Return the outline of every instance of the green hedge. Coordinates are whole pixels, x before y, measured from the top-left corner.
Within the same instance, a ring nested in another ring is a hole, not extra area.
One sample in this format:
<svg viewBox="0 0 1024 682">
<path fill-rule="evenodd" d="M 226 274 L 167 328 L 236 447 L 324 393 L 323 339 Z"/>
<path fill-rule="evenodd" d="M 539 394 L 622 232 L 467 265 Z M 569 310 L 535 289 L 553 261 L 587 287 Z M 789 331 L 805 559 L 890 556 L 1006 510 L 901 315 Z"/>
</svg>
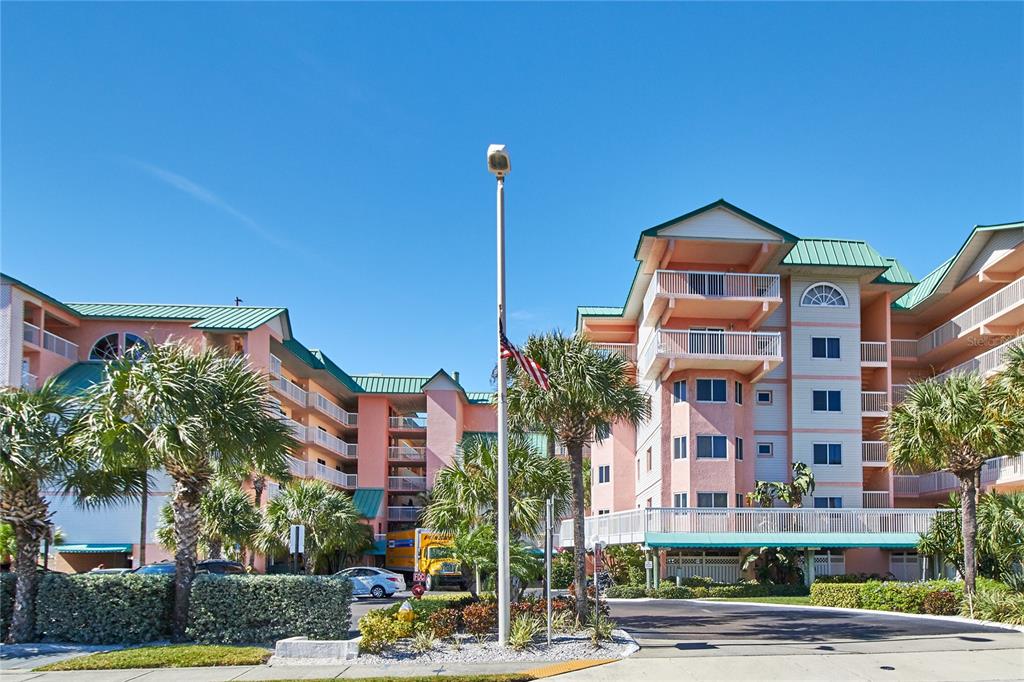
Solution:
<svg viewBox="0 0 1024 682">
<path fill-rule="evenodd" d="M 751 598 L 777 596 L 804 596 L 808 594 L 807 588 L 802 584 L 790 585 L 780 585 L 745 583 L 730 585 L 720 585 L 689 587 L 685 586 L 676 587 L 671 581 L 663 581 L 658 588 L 648 590 L 642 587 L 616 585 L 609 588 L 605 595 L 610 598 L 635 599 L 645 597 L 673 599 L 702 598 Z"/>
<path fill-rule="evenodd" d="M 0 573 L 0 641 L 6 641 L 7 636 L 10 625 L 14 604 L 14 600 L 16 576 L 12 573 Z"/>
<path fill-rule="evenodd" d="M 42 640 L 96 644 L 129 644 L 149 642 L 168 638 L 171 631 L 171 610 L 173 602 L 173 580 L 171 576 L 148 575 L 92 575 L 88 574 L 72 575 L 49 573 L 41 577 L 37 596 L 36 623 L 37 637 Z"/>
<path fill-rule="evenodd" d="M 649 591 L 644 587 L 629 585 L 611 585 L 605 592 L 605 596 L 609 598 L 634 599 L 646 597 Z"/>
<path fill-rule="evenodd" d="M 288 575 L 238 576 L 201 575 L 196 578 L 192 588 L 189 625 L 187 631 L 189 638 L 200 643 L 261 643 L 294 636 L 306 636 L 313 639 L 346 639 L 350 628 L 352 584 L 350 580 L 323 576 L 292 576 Z"/>
<path fill-rule="evenodd" d="M 811 589 L 811 601 L 813 605 L 847 608 L 857 608 L 918 614 L 927 613 L 926 604 L 929 595 L 938 592 L 949 592 L 958 604 L 963 598 L 963 584 L 957 582 L 942 580 L 908 583 L 889 581 L 870 581 L 862 583 L 823 583 L 815 582 Z"/>
</svg>

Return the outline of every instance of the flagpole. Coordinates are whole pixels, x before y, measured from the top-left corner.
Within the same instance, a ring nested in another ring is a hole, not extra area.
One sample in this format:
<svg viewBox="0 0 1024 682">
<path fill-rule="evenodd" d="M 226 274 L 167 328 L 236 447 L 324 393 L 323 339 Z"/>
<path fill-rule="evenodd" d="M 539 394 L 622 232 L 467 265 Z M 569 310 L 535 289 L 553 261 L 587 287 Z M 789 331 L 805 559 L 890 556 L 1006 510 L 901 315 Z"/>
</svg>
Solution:
<svg viewBox="0 0 1024 682">
<path fill-rule="evenodd" d="M 498 519 L 497 539 L 498 545 L 497 587 L 498 595 L 498 644 L 507 645 L 510 626 L 510 590 L 508 452 L 507 397 L 507 372 L 506 359 L 501 356 L 501 340 L 506 321 L 505 268 L 504 177 L 500 173 L 497 178 L 497 262 L 498 354 L 498 461 L 497 465 Z"/>
</svg>

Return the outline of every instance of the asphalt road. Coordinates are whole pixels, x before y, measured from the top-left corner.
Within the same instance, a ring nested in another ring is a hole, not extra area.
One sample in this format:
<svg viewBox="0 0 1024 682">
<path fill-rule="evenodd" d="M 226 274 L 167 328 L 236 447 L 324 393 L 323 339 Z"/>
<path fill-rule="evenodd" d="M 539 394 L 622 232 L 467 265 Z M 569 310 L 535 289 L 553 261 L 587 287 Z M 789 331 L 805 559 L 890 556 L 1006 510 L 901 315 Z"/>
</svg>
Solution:
<svg viewBox="0 0 1024 682">
<path fill-rule="evenodd" d="M 616 602 L 611 605 L 611 615 L 618 625 L 633 635 L 641 646 L 640 657 L 679 657 L 713 655 L 768 655 L 826 653 L 872 653 L 926 651 L 970 651 L 982 649 L 1020 649 L 1024 666 L 1024 634 L 998 628 L 931 619 L 902 617 L 881 613 L 853 613 L 761 605 L 751 606 L 725 602 L 696 602 L 685 599 L 634 602 Z"/>
</svg>

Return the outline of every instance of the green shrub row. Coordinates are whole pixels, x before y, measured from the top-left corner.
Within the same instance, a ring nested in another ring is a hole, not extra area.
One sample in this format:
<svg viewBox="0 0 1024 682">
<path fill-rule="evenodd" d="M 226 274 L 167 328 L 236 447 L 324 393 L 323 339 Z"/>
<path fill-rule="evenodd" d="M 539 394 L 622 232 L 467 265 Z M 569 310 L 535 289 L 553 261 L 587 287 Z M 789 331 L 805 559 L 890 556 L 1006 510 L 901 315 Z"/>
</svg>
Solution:
<svg viewBox="0 0 1024 682">
<path fill-rule="evenodd" d="M 297 635 L 327 639 L 347 638 L 350 623 L 351 581 L 320 576 L 233 576 L 199 575 L 194 581 L 191 595 L 188 637 L 199 643 L 262 643 Z M 53 573 L 41 577 L 37 599 L 37 638 L 46 641 L 104 644 L 136 644 L 166 639 L 170 636 L 173 602 L 173 577 L 156 575 L 69 575 Z M 9 579 L 4 578 L 0 588 L 6 589 Z M 4 615 L 9 619 L 9 609 L 3 608 Z"/>
<path fill-rule="evenodd" d="M 815 605 L 845 608 L 857 608 L 908 613 L 928 613 L 936 615 L 951 615 L 957 612 L 963 599 L 963 584 L 951 581 L 935 580 L 926 582 L 911 583 L 870 581 L 862 583 L 829 583 L 815 582 L 811 588 L 811 603 Z"/>
<path fill-rule="evenodd" d="M 610 598 L 636 599 L 645 597 L 671 599 L 704 598 L 751 598 L 775 596 L 801 596 L 809 594 L 807 588 L 802 585 L 743 584 L 700 586 L 693 587 L 685 586 L 676 587 L 673 581 L 663 581 L 657 589 L 650 589 L 629 585 L 624 586 L 616 585 L 609 588 L 605 595 Z"/>
</svg>

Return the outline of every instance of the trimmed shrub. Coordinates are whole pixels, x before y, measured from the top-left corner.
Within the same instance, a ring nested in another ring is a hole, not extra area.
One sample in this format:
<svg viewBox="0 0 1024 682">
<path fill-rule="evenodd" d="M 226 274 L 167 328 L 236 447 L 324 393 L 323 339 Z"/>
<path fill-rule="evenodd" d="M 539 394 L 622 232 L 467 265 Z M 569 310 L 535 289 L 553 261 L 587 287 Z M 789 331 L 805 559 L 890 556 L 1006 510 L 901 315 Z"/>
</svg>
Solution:
<svg viewBox="0 0 1024 682">
<path fill-rule="evenodd" d="M 849 573 L 847 574 L 816 576 L 814 582 L 833 583 L 862 583 L 870 581 L 884 581 L 893 580 L 896 578 L 890 572 L 884 575 L 876 573 L 869 574 L 865 573 Z"/>
<path fill-rule="evenodd" d="M 954 615 L 958 613 L 960 606 L 960 602 L 953 592 L 945 590 L 937 590 L 926 595 L 923 601 L 923 609 L 925 613 L 935 615 Z"/>
<path fill-rule="evenodd" d="M 16 576 L 14 573 L 0 573 L 0 641 L 6 641 L 12 615 L 14 603 Z"/>
<path fill-rule="evenodd" d="M 418 621 L 427 619 L 431 615 L 436 612 L 444 610 L 461 610 L 463 607 L 461 600 L 427 600 L 407 599 L 414 613 L 414 620 Z M 379 612 L 394 617 L 398 612 L 404 602 L 398 602 L 388 607 L 376 610 L 375 612 Z M 473 603 L 471 600 L 467 603 Z"/>
<path fill-rule="evenodd" d="M 634 599 L 642 598 L 647 596 L 647 590 L 643 586 L 621 585 L 612 585 L 605 591 L 605 596 L 609 598 Z"/>
<path fill-rule="evenodd" d="M 711 586 L 714 582 L 712 578 L 704 576 L 692 576 L 681 579 L 681 584 L 684 586 L 693 588 L 702 587 L 706 588 Z"/>
<path fill-rule="evenodd" d="M 442 609 L 430 614 L 427 618 L 427 626 L 435 638 L 440 639 L 445 639 L 453 636 L 456 632 L 458 628 L 460 615 L 458 610 L 454 609 Z"/>
<path fill-rule="evenodd" d="M 810 591 L 812 605 L 842 608 L 860 608 L 860 584 L 852 583 L 834 583 L 820 582 L 816 580 L 811 586 Z"/>
<path fill-rule="evenodd" d="M 804 596 L 809 593 L 807 587 L 802 584 L 788 584 L 782 585 L 746 583 L 731 585 L 714 585 L 708 588 L 708 597 L 717 598 L 752 598 L 778 596 Z"/>
<path fill-rule="evenodd" d="M 574 575 L 574 568 L 572 551 L 561 552 L 554 557 L 552 561 L 552 583 L 554 589 L 567 589 L 573 583 Z"/>
<path fill-rule="evenodd" d="M 497 623 L 497 604 L 488 602 L 482 602 L 478 604 L 472 604 L 464 608 L 462 612 L 462 616 L 466 631 L 478 638 L 483 638 L 490 634 L 496 627 Z"/>
<path fill-rule="evenodd" d="M 686 587 L 677 587 L 673 585 L 671 586 L 660 586 L 656 593 L 656 597 L 664 599 L 686 599 L 691 598 L 692 592 L 690 588 Z"/>
<path fill-rule="evenodd" d="M 236 576 L 200 575 L 195 579 L 192 589 L 188 636 L 198 643 L 244 643 L 271 642 L 285 637 L 304 636 L 314 639 L 343 639 L 347 637 L 351 616 L 350 608 L 352 589 L 351 581 L 323 576 Z"/>
<path fill-rule="evenodd" d="M 49 573 L 41 576 L 36 603 L 36 633 L 40 640 L 94 644 L 136 644 L 169 638 L 171 631 L 171 614 L 173 602 L 173 578 L 169 576 L 151 575 L 105 575 Z"/>
<path fill-rule="evenodd" d="M 400 637 L 399 628 L 399 623 L 393 615 L 389 615 L 382 610 L 376 610 L 366 613 L 358 622 L 361 638 L 359 647 L 361 652 L 377 654 L 383 652 L 386 648 L 395 644 Z"/>
<path fill-rule="evenodd" d="M 1012 591 L 1004 586 L 996 587 L 989 585 L 979 586 L 974 601 L 974 610 L 973 617 L 984 620 L 1000 622 L 1016 625 L 1024 625 L 1024 593 Z M 961 615 L 971 617 L 969 606 L 965 600 L 961 608 Z"/>
</svg>

